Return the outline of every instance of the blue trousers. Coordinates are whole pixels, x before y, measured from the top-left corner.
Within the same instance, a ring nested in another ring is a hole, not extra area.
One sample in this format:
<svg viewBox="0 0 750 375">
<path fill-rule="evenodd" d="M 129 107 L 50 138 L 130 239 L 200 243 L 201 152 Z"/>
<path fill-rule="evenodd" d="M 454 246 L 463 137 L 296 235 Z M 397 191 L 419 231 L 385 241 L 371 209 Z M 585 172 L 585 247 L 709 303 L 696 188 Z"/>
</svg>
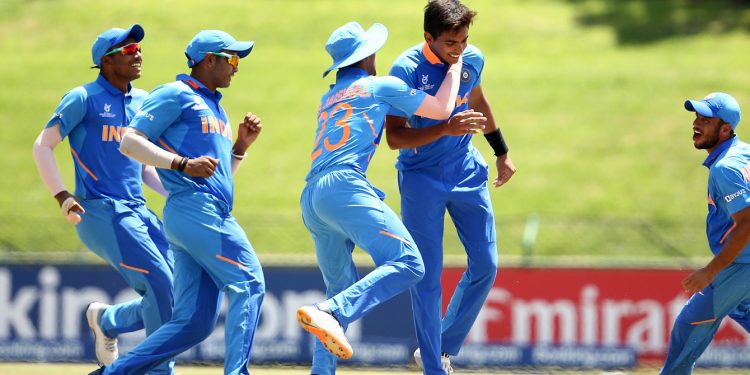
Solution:
<svg viewBox="0 0 750 375">
<path fill-rule="evenodd" d="M 750 275 L 750 264 L 742 263 L 733 263 L 717 274 L 710 285 L 692 296 L 683 308 L 677 317 L 671 333 L 668 354 L 660 374 L 690 374 L 697 360 L 710 343 L 725 316 L 729 316 L 740 324 L 746 331 L 750 332 Z"/>
<path fill-rule="evenodd" d="M 302 192 L 301 203 L 303 220 L 314 241 L 317 259 L 327 290 L 328 303 L 334 315 L 344 327 L 363 316 L 374 307 L 411 287 L 425 275 L 422 260 L 412 238 L 397 216 L 382 200 L 382 193 L 377 190 L 359 173 L 350 169 L 339 167 L 322 172 L 312 178 Z M 335 374 L 336 357 L 331 354 L 316 339 L 311 374 Z M 360 279 L 352 258 L 352 253 L 355 245 L 367 252 L 372 258 L 376 266 L 374 270 Z"/>
<path fill-rule="evenodd" d="M 258 322 L 265 290 L 264 278 L 259 261 L 244 232 L 230 212 L 227 205 L 210 195 L 196 192 L 188 192 L 170 196 L 165 206 L 164 215 L 165 230 L 175 258 L 175 301 L 172 318 L 135 348 L 108 367 L 104 374 L 141 374 L 199 343 L 212 333 L 216 324 L 224 294 L 228 297 L 229 304 L 225 325 L 225 374 L 249 374 L 248 366 L 255 332 Z"/>
<path fill-rule="evenodd" d="M 145 329 L 147 336 L 152 334 L 171 317 L 173 298 L 173 258 L 168 246 L 161 222 L 155 214 L 142 204 L 122 202 L 107 198 L 83 200 L 82 205 L 86 211 L 76 229 L 81 240 L 92 251 L 105 260 L 120 273 L 128 285 L 134 289 L 141 297 L 123 304 L 118 304 L 106 309 L 101 317 L 100 324 L 103 332 L 110 337 L 116 337 L 120 334 Z M 154 368 L 151 374 L 173 374 L 174 360 L 168 360 Z"/>
<path fill-rule="evenodd" d="M 457 354 L 481 309 L 495 280 L 498 264 L 495 223 L 487 184 L 488 168 L 477 151 L 473 150 L 462 159 L 443 165 L 399 172 L 399 187 L 401 195 L 401 212 L 404 224 L 415 240 L 425 264 L 425 277 L 410 291 L 417 337 L 423 364 L 424 374 L 444 374 L 440 358 L 442 352 L 452 355 Z M 442 315 L 442 300 L 441 277 L 443 266 L 443 244 L 444 220 L 446 209 L 450 215 L 467 254 L 468 266 L 452 296 L 444 317 Z"/>
</svg>

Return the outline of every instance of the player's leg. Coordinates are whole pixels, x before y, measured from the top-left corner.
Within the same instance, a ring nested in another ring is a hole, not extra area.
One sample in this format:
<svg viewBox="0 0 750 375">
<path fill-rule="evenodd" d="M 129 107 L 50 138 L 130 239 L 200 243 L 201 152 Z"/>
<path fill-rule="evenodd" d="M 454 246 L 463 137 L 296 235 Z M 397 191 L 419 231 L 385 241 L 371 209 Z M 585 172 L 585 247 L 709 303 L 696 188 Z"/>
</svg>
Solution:
<svg viewBox="0 0 750 375">
<path fill-rule="evenodd" d="M 711 284 L 700 292 L 693 295 L 679 314 L 672 329 L 667 357 L 660 374 L 690 374 L 696 361 L 710 343 L 723 318 L 729 313 L 745 327 L 744 323 L 746 318 L 742 311 L 747 309 L 745 304 L 750 298 L 750 285 L 746 282 L 750 277 L 750 264 L 733 263 L 717 274 Z"/>
<path fill-rule="evenodd" d="M 259 261 L 244 232 L 230 213 L 228 205 L 209 195 L 197 193 L 180 195 L 170 198 L 169 205 L 174 206 L 179 214 L 179 227 L 175 227 L 174 221 L 169 221 L 171 212 L 165 209 L 165 228 L 170 241 L 185 249 L 211 277 L 218 288 L 227 294 L 229 303 L 225 328 L 225 374 L 248 374 L 247 365 L 265 291 L 265 282 Z"/>
<path fill-rule="evenodd" d="M 459 165 L 457 163 L 454 172 L 457 178 L 447 208 L 467 255 L 467 267 L 450 299 L 442 324 L 442 351 L 451 355 L 457 355 L 477 317 L 495 281 L 498 265 L 498 255 L 495 224 L 491 201 L 487 185 L 488 172 L 485 164 L 474 158 L 470 158 Z"/>
<path fill-rule="evenodd" d="M 171 317 L 172 301 L 172 272 L 171 259 L 164 257 L 165 240 L 160 227 L 155 227 L 151 220 L 142 218 L 142 213 L 115 201 L 104 199 L 86 201 L 87 216 L 77 228 L 80 237 L 85 244 L 115 267 L 125 280 L 142 298 L 111 306 L 96 304 L 90 305 L 86 315 L 96 335 L 97 357 L 102 364 L 109 365 L 117 356 L 115 338 L 120 334 L 146 328 L 147 335 L 154 331 Z M 171 366 L 165 366 L 158 371 L 166 374 L 171 372 Z M 106 341 L 113 341 L 108 346 Z"/>
<path fill-rule="evenodd" d="M 344 324 L 350 323 L 358 319 L 379 304 L 406 290 L 418 282 L 424 275 L 424 268 L 421 257 L 411 236 L 397 216 L 380 198 L 373 187 L 358 173 L 351 171 L 341 171 L 326 174 L 326 182 L 331 188 L 317 190 L 319 195 L 314 200 L 314 208 L 320 218 L 334 230 L 340 231 L 371 256 L 376 265 L 375 269 L 345 290 L 326 301 L 334 315 Z"/>
<path fill-rule="evenodd" d="M 440 177 L 442 172 L 436 168 L 427 168 L 413 171 L 403 171 L 399 173 L 399 187 L 401 194 L 401 213 L 404 224 L 413 238 L 423 259 L 425 267 L 425 276 L 410 291 L 416 333 L 422 365 L 425 373 L 438 373 L 442 371 L 441 357 L 442 347 L 441 342 L 442 296 L 441 278 L 443 266 L 443 238 L 446 197 L 445 188 Z"/>
<path fill-rule="evenodd" d="M 352 259 L 352 254 L 354 243 L 337 230 L 334 230 L 317 216 L 317 212 L 313 207 L 313 197 L 316 196 L 315 182 L 304 189 L 300 200 L 303 222 L 313 238 L 318 266 L 322 274 L 326 289 L 326 297 L 330 298 L 338 294 L 360 279 L 355 265 Z M 315 340 L 314 345 L 312 363 L 310 373 L 318 375 L 335 373 L 338 357 L 329 352 L 320 340 Z M 341 327 L 346 330 L 346 325 Z"/>
<path fill-rule="evenodd" d="M 265 293 L 265 284 L 264 277 L 260 263 L 246 235 L 234 218 L 230 217 L 224 221 L 222 228 L 221 249 L 207 266 L 208 270 L 227 295 L 228 299 L 228 307 L 225 324 L 225 374 L 249 374 L 248 368 L 252 346 L 261 311 L 261 306 Z"/>
<path fill-rule="evenodd" d="M 175 303 L 171 319 L 133 349 L 105 369 L 104 375 L 122 374 L 145 373 L 168 361 L 175 356 L 201 342 L 213 332 L 219 313 L 223 296 L 210 276 L 184 249 L 174 247 L 174 264 L 175 270 L 174 289 Z"/>
</svg>

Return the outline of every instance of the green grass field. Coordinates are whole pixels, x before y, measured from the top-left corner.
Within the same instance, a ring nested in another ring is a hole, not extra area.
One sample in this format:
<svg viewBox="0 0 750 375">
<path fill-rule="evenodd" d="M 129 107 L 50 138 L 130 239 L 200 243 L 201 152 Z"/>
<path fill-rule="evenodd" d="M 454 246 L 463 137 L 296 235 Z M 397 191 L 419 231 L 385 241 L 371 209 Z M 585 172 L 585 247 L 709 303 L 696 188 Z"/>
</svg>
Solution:
<svg viewBox="0 0 750 375">
<path fill-rule="evenodd" d="M 707 255 L 703 225 L 705 212 L 706 170 L 700 165 L 706 153 L 692 149 L 691 114 L 681 109 L 684 98 L 698 98 L 715 89 L 733 93 L 743 106 L 750 107 L 750 60 L 746 56 L 750 38 L 750 8 L 731 1 L 698 2 L 686 0 L 641 1 L 527 0 L 465 0 L 480 13 L 471 29 L 470 42 L 481 48 L 487 59 L 482 86 L 507 137 L 518 172 L 508 185 L 492 192 L 503 259 L 518 259 L 524 251 L 520 243 L 528 217 L 539 215 L 539 231 L 534 253 L 544 259 L 566 258 L 644 262 L 666 257 L 694 258 Z M 0 3 L 0 50 L 5 66 L 0 72 L 0 121 L 4 126 L 0 144 L 4 152 L 0 190 L 0 254 L 8 260 L 26 252 L 63 252 L 91 260 L 40 181 L 31 158 L 31 145 L 66 90 L 95 78 L 96 71 L 90 69 L 90 47 L 95 36 L 106 28 L 141 23 L 145 28 L 143 77 L 134 84 L 148 91 L 187 70 L 182 50 L 200 28 L 221 28 L 240 38 L 256 40 L 256 46 L 225 93 L 224 106 L 235 123 L 246 110 L 261 115 L 265 129 L 236 178 L 235 213 L 262 258 L 292 254 L 312 254 L 312 245 L 299 216 L 298 200 L 309 161 L 318 99 L 332 79 L 319 77 L 331 60 L 322 48 L 331 30 L 352 19 L 366 26 L 380 21 L 390 29 L 389 41 L 378 55 L 378 70 L 384 75 L 399 52 L 422 40 L 421 24 L 423 0 L 342 1 L 324 0 L 288 0 L 204 2 L 189 0 L 102 2 L 90 0 L 27 1 L 7 0 Z M 393 165 L 397 154 L 382 145 L 368 173 L 371 180 L 390 195 L 387 202 L 398 211 L 399 201 Z M 58 162 L 69 189 L 74 185 L 68 145 L 57 149 Z M 460 254 L 461 247 L 449 222 L 445 241 L 447 254 Z M 151 208 L 159 214 L 164 201 L 148 191 Z M 487 158 L 491 153 L 484 139 L 474 141 Z M 741 137 L 750 134 L 747 123 L 737 129 Z"/>
</svg>

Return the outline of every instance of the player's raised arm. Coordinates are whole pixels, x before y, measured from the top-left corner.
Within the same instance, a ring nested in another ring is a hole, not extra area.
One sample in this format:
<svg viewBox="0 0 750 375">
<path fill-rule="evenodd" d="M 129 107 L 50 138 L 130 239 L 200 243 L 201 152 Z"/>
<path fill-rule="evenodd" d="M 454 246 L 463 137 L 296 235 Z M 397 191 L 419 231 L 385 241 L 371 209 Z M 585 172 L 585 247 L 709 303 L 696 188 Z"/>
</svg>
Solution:
<svg viewBox="0 0 750 375">
<path fill-rule="evenodd" d="M 450 66 L 442 83 L 435 96 L 427 96 L 420 106 L 416 110 L 415 114 L 419 116 L 431 118 L 440 120 L 448 118 L 455 107 L 456 97 L 460 84 L 459 80 L 463 61 L 461 56 L 458 61 Z"/>
</svg>

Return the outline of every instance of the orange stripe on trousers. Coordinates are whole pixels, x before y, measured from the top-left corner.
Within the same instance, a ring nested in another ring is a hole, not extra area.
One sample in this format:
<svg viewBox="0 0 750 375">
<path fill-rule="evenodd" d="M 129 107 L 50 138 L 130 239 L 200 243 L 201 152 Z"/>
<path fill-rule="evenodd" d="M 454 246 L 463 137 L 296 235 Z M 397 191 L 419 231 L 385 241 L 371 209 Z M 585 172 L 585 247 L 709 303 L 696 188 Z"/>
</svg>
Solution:
<svg viewBox="0 0 750 375">
<path fill-rule="evenodd" d="M 120 263 L 119 265 L 127 269 L 146 274 L 149 274 L 149 271 L 145 269 L 129 266 L 123 263 Z"/>
<path fill-rule="evenodd" d="M 407 240 L 401 237 L 395 235 L 383 230 L 382 229 L 379 233 L 396 239 L 403 242 L 407 244 L 411 244 Z"/>
<path fill-rule="evenodd" d="M 216 255 L 217 260 L 218 259 L 229 263 L 243 268 L 247 268 L 247 266 L 242 264 L 238 262 L 222 256 L 220 255 Z"/>
</svg>

